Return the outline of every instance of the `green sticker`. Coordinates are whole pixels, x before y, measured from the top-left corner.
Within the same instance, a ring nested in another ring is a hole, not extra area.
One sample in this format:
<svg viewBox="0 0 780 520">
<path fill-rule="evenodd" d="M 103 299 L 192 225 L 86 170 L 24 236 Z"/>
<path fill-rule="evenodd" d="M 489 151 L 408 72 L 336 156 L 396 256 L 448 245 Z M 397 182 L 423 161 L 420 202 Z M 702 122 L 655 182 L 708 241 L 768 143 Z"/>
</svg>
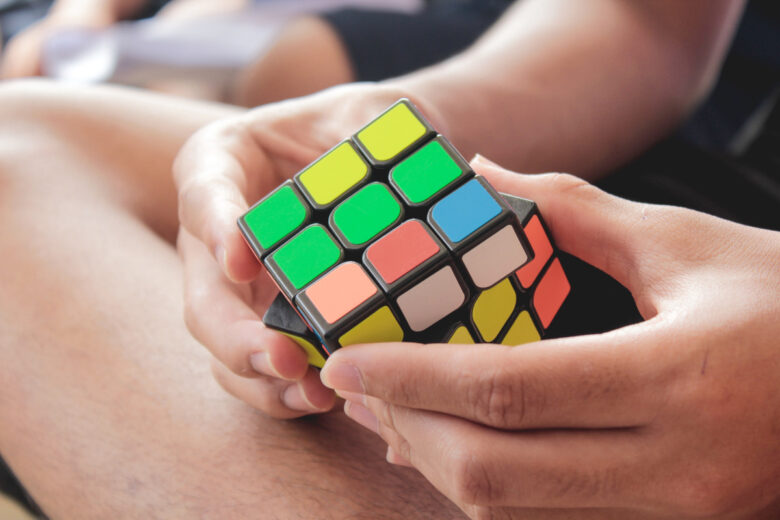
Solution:
<svg viewBox="0 0 780 520">
<path fill-rule="evenodd" d="M 369 241 L 393 224 L 401 214 L 401 207 L 385 185 L 380 183 L 373 183 L 366 186 L 346 200 L 333 211 L 333 222 L 347 240 L 356 245 L 361 245 Z"/>
<path fill-rule="evenodd" d="M 403 161 L 392 170 L 391 177 L 393 181 L 408 199 L 412 203 L 416 204 L 425 202 L 460 176 L 463 172 L 461 168 L 438 141 L 432 141 Z"/>
<path fill-rule="evenodd" d="M 290 185 L 284 185 L 268 196 L 248 212 L 244 217 L 244 221 L 255 236 L 263 249 L 269 249 L 303 224 L 306 217 L 306 209 Z"/>
<path fill-rule="evenodd" d="M 357 137 L 369 153 L 380 162 L 390 160 L 410 146 L 426 134 L 426 128 L 405 103 L 399 103 L 393 107 L 358 133 Z"/>
<path fill-rule="evenodd" d="M 306 228 L 291 239 L 272 254 L 272 258 L 296 289 L 300 289 L 324 272 L 338 261 L 340 256 L 340 249 L 327 232 L 321 225 L 317 224 Z"/>
<path fill-rule="evenodd" d="M 332 203 L 351 188 L 368 176 L 368 167 L 362 158 L 349 142 L 344 142 L 325 155 L 299 174 L 298 180 L 315 202 L 322 206 Z"/>
</svg>

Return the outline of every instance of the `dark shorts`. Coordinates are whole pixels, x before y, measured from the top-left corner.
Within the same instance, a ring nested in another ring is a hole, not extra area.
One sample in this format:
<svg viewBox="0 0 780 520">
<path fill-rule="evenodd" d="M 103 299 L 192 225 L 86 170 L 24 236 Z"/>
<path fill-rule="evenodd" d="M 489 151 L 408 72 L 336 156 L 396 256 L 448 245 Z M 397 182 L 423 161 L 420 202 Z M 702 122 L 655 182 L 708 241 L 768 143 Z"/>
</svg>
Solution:
<svg viewBox="0 0 780 520">
<path fill-rule="evenodd" d="M 322 18 L 333 27 L 343 42 L 350 58 L 358 81 L 376 81 L 404 74 L 444 60 L 467 48 L 495 22 L 512 2 L 507 0 L 441 0 L 430 2 L 422 12 L 412 14 L 354 9 L 339 10 L 323 14 Z"/>
</svg>

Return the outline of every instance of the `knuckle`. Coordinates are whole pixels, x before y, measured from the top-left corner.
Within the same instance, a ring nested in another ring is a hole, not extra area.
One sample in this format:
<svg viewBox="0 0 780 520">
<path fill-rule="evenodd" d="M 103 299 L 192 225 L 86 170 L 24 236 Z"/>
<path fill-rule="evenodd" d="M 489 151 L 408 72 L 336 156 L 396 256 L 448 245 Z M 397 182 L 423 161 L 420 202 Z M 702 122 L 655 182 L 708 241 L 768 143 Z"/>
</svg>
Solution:
<svg viewBox="0 0 780 520">
<path fill-rule="evenodd" d="M 597 191 L 597 188 L 583 179 L 567 173 L 556 173 L 558 172 L 549 174 L 550 183 L 555 187 L 556 191 L 563 193 L 579 192 L 583 191 L 587 192 L 592 190 Z"/>
<path fill-rule="evenodd" d="M 373 399 L 374 405 L 370 408 L 373 408 L 373 412 L 377 415 L 378 421 L 395 432 L 395 421 L 394 412 L 391 410 L 392 406 L 378 399 Z"/>
<path fill-rule="evenodd" d="M 453 477 L 454 497 L 455 501 L 459 503 L 469 505 L 486 506 L 494 503 L 501 498 L 501 489 L 497 484 L 487 462 L 479 449 L 466 449 L 462 447 L 456 447 L 450 457 L 452 466 L 451 473 Z"/>
<path fill-rule="evenodd" d="M 683 513 L 694 518 L 707 518 L 723 516 L 741 509 L 744 505 L 742 498 L 744 494 L 740 486 L 730 471 L 719 468 L 708 467 L 691 474 L 682 484 L 678 483 L 675 487 L 676 506 Z"/>
<path fill-rule="evenodd" d="M 525 424 L 527 417 L 528 393 L 524 378 L 520 375 L 502 368 L 493 372 L 476 376 L 470 388 L 469 402 L 473 408 L 472 413 L 477 421 L 499 428 L 515 428 Z"/>
<path fill-rule="evenodd" d="M 392 384 L 392 392 L 394 395 L 390 398 L 395 402 L 405 405 L 414 405 L 420 402 L 420 383 L 411 378 L 397 377 Z"/>
<path fill-rule="evenodd" d="M 467 511 L 467 515 L 473 520 L 507 520 L 515 517 L 510 513 L 509 513 L 504 509 L 482 506 L 474 506 Z"/>
<path fill-rule="evenodd" d="M 579 177 L 565 173 L 551 173 L 549 179 L 552 186 L 556 193 L 560 195 L 573 197 L 591 203 L 609 203 L 618 200 L 606 194 L 603 190 Z"/>
</svg>

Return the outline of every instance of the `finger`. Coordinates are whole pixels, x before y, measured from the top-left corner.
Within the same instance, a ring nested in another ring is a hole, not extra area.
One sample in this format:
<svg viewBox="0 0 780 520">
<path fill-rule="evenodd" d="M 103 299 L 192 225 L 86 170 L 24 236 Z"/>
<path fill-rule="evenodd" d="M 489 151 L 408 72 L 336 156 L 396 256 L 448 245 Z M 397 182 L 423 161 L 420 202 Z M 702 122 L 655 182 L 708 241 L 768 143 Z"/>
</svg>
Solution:
<svg viewBox="0 0 780 520">
<path fill-rule="evenodd" d="M 664 218 L 658 206 L 636 203 L 613 196 L 579 178 L 564 174 L 526 175 L 511 172 L 478 155 L 471 163 L 475 171 L 486 177 L 498 191 L 534 200 L 538 205 L 559 247 L 609 274 L 635 294 L 641 293 L 648 282 L 646 275 L 652 276 L 664 267 L 663 260 L 655 256 L 653 239 L 655 224 Z"/>
<path fill-rule="evenodd" d="M 211 353 L 237 375 L 253 377 L 258 373 L 289 380 L 299 380 L 304 377 L 308 368 L 307 356 L 303 349 L 281 334 L 265 327 L 253 309 L 248 306 L 238 293 L 238 288 L 224 277 L 203 245 L 182 229 L 179 238 L 179 248 L 184 261 L 185 319 L 189 330 L 196 339 L 209 349 Z"/>
<path fill-rule="evenodd" d="M 413 467 L 411 463 L 407 460 L 396 453 L 392 447 L 388 446 L 386 454 L 386 460 L 391 464 L 403 466 L 408 467 Z"/>
<path fill-rule="evenodd" d="M 393 404 L 454 415 L 497 428 L 505 429 L 630 427 L 647 424 L 656 417 L 666 398 L 667 387 L 660 374 L 664 374 L 665 357 L 658 345 L 669 345 L 675 343 L 659 318 L 605 334 L 548 340 L 518 347 L 495 345 L 423 345 L 407 343 L 356 345 L 336 351 L 328 360 L 320 376 L 324 383 L 345 398 L 360 400 L 350 393 L 376 397 Z"/>
<path fill-rule="evenodd" d="M 335 397 L 331 390 L 323 388 L 313 368 L 300 382 L 290 382 L 264 376 L 253 379 L 248 379 L 236 376 L 216 359 L 212 363 L 212 373 L 219 384 L 229 393 L 238 399 L 263 412 L 273 417 L 281 419 L 291 419 L 314 413 L 321 413 L 331 410 L 335 402 Z"/>
<path fill-rule="evenodd" d="M 250 183 L 250 177 L 272 177 L 273 173 L 265 156 L 240 124 L 233 120 L 213 124 L 196 133 L 185 145 L 177 157 L 174 166 L 174 173 L 179 195 L 179 216 L 181 224 L 194 236 L 205 244 L 227 276 L 233 281 L 247 281 L 253 279 L 260 271 L 260 265 L 243 239 L 237 227 L 236 221 L 248 208 L 246 193 Z M 246 171 L 245 166 L 251 165 L 252 172 Z"/>
<path fill-rule="evenodd" d="M 399 456 L 409 461 L 438 489 L 461 506 L 534 507 L 642 507 L 650 504 L 641 489 L 652 489 L 644 479 L 642 468 L 651 458 L 644 434 L 631 430 L 505 432 L 488 428 L 451 416 L 391 405 L 370 397 L 365 408 L 377 418 L 378 432 Z"/>
</svg>

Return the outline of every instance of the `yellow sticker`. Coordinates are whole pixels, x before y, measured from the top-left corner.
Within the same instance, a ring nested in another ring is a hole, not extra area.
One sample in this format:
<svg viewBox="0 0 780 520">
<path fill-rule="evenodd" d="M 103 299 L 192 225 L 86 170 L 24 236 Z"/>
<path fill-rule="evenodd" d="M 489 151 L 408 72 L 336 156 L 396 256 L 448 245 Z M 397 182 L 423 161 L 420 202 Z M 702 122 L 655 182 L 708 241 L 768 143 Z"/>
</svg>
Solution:
<svg viewBox="0 0 780 520">
<path fill-rule="evenodd" d="M 502 345 L 514 346 L 541 340 L 540 335 L 528 311 L 522 311 L 517 317 L 504 338 L 501 342 Z"/>
<path fill-rule="evenodd" d="M 492 342 L 497 336 L 509 319 L 515 307 L 517 300 L 516 292 L 509 279 L 507 278 L 494 286 L 482 292 L 477 299 L 472 310 L 472 319 L 483 339 L 488 342 Z"/>
<path fill-rule="evenodd" d="M 474 339 L 468 330 L 465 326 L 462 325 L 457 328 L 448 341 L 449 344 L 473 344 L 475 343 Z"/>
<path fill-rule="evenodd" d="M 333 202 L 368 176 L 368 166 L 362 158 L 349 142 L 344 142 L 319 159 L 300 174 L 298 179 L 304 188 L 315 202 L 320 205 L 327 205 Z"/>
<path fill-rule="evenodd" d="M 409 108 L 405 103 L 401 102 L 393 107 L 358 133 L 357 137 L 369 153 L 378 161 L 387 161 L 395 157 L 417 141 L 426 134 L 426 127 Z"/>
<path fill-rule="evenodd" d="M 325 363 L 325 359 L 312 343 L 301 337 L 289 333 L 281 332 L 283 334 L 291 339 L 305 350 L 308 356 L 308 363 L 318 368 L 322 368 Z"/>
<path fill-rule="evenodd" d="M 353 328 L 340 337 L 339 343 L 344 346 L 361 343 L 394 342 L 398 342 L 403 341 L 403 330 L 390 310 L 387 306 L 383 306 Z"/>
</svg>

